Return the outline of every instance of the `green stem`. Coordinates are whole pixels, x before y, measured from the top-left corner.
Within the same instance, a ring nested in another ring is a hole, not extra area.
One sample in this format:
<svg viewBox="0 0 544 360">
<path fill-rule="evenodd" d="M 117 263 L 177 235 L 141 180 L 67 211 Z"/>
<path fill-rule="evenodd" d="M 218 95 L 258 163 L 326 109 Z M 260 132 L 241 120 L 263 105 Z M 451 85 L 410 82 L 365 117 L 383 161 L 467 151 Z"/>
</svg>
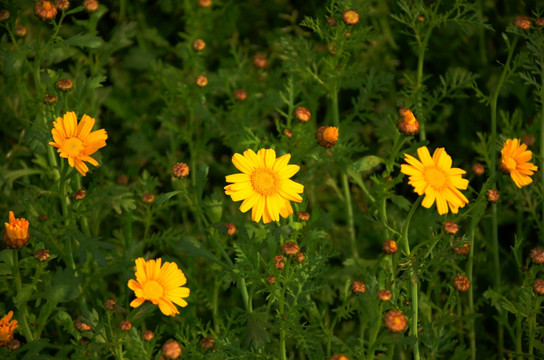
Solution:
<svg viewBox="0 0 544 360">
<path fill-rule="evenodd" d="M 517 315 L 515 321 L 516 340 L 515 349 L 516 353 L 518 353 L 517 359 L 519 360 L 523 360 L 522 351 L 522 337 L 523 333 L 522 322 L 521 316 Z"/>
<path fill-rule="evenodd" d="M 470 286 L 468 292 L 469 314 L 470 318 L 469 325 L 470 326 L 469 333 L 470 348 L 471 356 L 471 360 L 476 360 L 476 343 L 475 324 L 475 320 L 474 299 L 473 286 Z M 471 242 L 469 251 L 469 255 L 467 263 L 467 276 L 471 284 L 474 284 L 473 273 L 475 233 L 476 221 L 472 221 L 470 228 L 470 236 Z"/>
<path fill-rule="evenodd" d="M 19 298 L 16 305 L 19 312 L 20 312 L 20 316 L 17 316 L 21 331 L 27 342 L 33 341 L 33 336 L 29 326 L 27 317 L 28 317 L 26 301 L 20 301 Z M 12 272 L 15 284 L 16 290 L 17 295 L 21 296 L 22 292 L 22 279 L 19 266 L 18 254 L 18 250 L 14 249 L 12 252 L 13 268 Z"/>
<path fill-rule="evenodd" d="M 541 116 L 540 123 L 540 162 L 544 161 L 544 66 L 542 66 L 541 71 L 541 76 L 540 99 L 541 111 L 540 118 Z M 544 201 L 542 204 L 542 214 L 541 225 L 542 223 L 541 231 L 544 231 Z M 544 167 L 541 162 L 540 168 L 541 172 L 541 180 L 544 179 Z M 544 181 L 541 181 L 541 192 L 544 193 Z"/>
<path fill-rule="evenodd" d="M 418 120 L 420 124 L 420 141 L 426 141 L 426 136 L 425 117 L 423 114 L 423 107 L 422 102 L 421 89 L 423 85 L 423 67 L 425 55 L 426 48 L 433 29 L 430 25 L 427 31 L 424 35 L 422 40 L 418 33 L 416 33 L 416 38 L 418 46 L 418 52 L 417 73 L 416 82 L 414 90 L 416 97 L 417 114 Z"/>
<path fill-rule="evenodd" d="M 81 223 L 82 229 L 84 234 L 90 237 L 91 235 L 88 220 L 85 214 L 81 219 Z M 75 184 L 76 190 L 82 189 L 81 180 L 81 176 L 78 172 L 75 177 Z"/>
<path fill-rule="evenodd" d="M 411 261 L 409 272 L 411 287 L 412 319 L 410 329 L 410 335 L 415 336 L 417 340 L 413 347 L 414 356 L 414 360 L 419 360 L 420 358 L 418 331 L 418 283 L 417 276 L 415 273 L 413 263 Z M 410 258 L 410 250 L 408 234 L 410 223 L 415 211 L 420 204 L 424 196 L 420 196 L 413 205 L 408 214 L 402 230 L 402 241 L 404 248 L 405 256 Z"/>
</svg>

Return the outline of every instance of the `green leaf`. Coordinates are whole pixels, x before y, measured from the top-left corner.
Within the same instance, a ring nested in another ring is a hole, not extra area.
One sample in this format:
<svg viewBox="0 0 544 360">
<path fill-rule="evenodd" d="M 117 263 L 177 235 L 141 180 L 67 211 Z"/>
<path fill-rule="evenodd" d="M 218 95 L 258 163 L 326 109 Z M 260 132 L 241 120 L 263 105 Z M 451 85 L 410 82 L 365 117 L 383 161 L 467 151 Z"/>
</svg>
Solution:
<svg viewBox="0 0 544 360">
<path fill-rule="evenodd" d="M 369 170 L 378 165 L 385 162 L 384 159 L 374 155 L 368 155 L 358 160 L 352 165 L 352 169 L 357 172 L 361 172 Z"/>
<path fill-rule="evenodd" d="M 205 258 L 220 265 L 220 266 L 227 269 L 227 265 L 221 261 L 212 253 L 208 250 L 200 243 L 194 238 L 190 236 L 184 236 L 180 241 L 175 250 L 186 252 L 186 256 L 196 256 Z"/>
<path fill-rule="evenodd" d="M 71 301 L 76 298 L 80 294 L 79 287 L 79 280 L 80 279 L 76 278 L 74 270 L 70 269 L 59 269 L 55 274 L 52 283 L 46 290 L 45 297 L 53 304 Z"/>
<path fill-rule="evenodd" d="M 156 206 L 160 206 L 161 205 L 171 198 L 175 196 L 184 192 L 184 190 L 178 190 L 174 191 L 162 194 L 157 197 L 155 203 Z"/>
<path fill-rule="evenodd" d="M 103 45 L 103 40 L 96 35 L 87 33 L 89 34 L 81 34 L 75 35 L 63 41 L 64 45 L 72 46 L 76 46 L 84 48 L 89 48 L 93 49 L 98 48 Z"/>
<path fill-rule="evenodd" d="M 202 197 L 204 189 L 207 179 L 209 168 L 207 164 L 202 164 L 198 169 L 197 171 L 196 180 L 198 199 L 202 199 Z"/>
</svg>

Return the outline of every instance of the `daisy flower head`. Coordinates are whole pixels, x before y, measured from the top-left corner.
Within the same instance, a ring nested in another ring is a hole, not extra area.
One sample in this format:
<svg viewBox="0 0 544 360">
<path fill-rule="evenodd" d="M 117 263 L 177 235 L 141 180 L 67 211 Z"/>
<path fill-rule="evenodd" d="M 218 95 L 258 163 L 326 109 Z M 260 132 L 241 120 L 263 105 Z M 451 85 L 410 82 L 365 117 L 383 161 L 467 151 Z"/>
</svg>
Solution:
<svg viewBox="0 0 544 360">
<path fill-rule="evenodd" d="M 431 157 L 429 151 L 425 145 L 417 149 L 419 160 L 410 155 L 405 154 L 405 161 L 409 164 L 401 164 L 401 173 L 409 176 L 409 184 L 413 186 L 416 193 L 420 195 L 426 194 L 421 204 L 426 208 L 430 208 L 436 200 L 438 213 L 441 215 L 448 213 L 448 205 L 453 213 L 457 213 L 459 208 L 464 207 L 469 201 L 458 189 L 465 190 L 468 186 L 468 180 L 461 177 L 467 172 L 459 168 L 452 168 L 452 158 L 445 152 L 444 148 L 437 148 Z"/>
<path fill-rule="evenodd" d="M 302 202 L 302 198 L 299 194 L 303 192 L 304 186 L 290 179 L 295 174 L 299 171 L 300 167 L 296 165 L 288 164 L 291 157 L 289 153 L 277 158 L 275 150 L 271 149 L 260 149 L 256 154 L 253 150 L 249 149 L 242 154 L 236 153 L 232 158 L 233 165 L 243 173 L 240 173 L 226 176 L 226 183 L 232 183 L 224 187 L 226 195 L 230 195 L 233 201 L 243 201 L 239 209 L 244 213 L 252 208 L 252 220 L 258 222 L 262 219 L 265 224 L 274 221 L 279 221 L 280 215 L 285 218 L 294 212 L 289 201 Z"/>
<path fill-rule="evenodd" d="M 53 123 L 54 127 L 52 133 L 54 141 L 48 143 L 58 149 L 57 152 L 60 153 L 60 157 L 67 158 L 70 166 L 75 168 L 84 177 L 89 169 L 84 162 L 88 162 L 95 166 L 98 166 L 98 162 L 90 156 L 98 150 L 106 145 L 107 134 L 105 130 L 101 129 L 96 131 L 91 131 L 95 123 L 95 119 L 84 114 L 79 124 L 75 112 L 66 112 L 63 117 L 58 117 Z"/>
<path fill-rule="evenodd" d="M 184 298 L 188 297 L 191 289 L 181 286 L 186 284 L 187 280 L 184 274 L 174 262 L 166 262 L 161 266 L 162 260 L 161 258 L 145 261 L 142 257 L 135 260 L 136 266 L 136 280 L 132 279 L 128 280 L 128 287 L 135 292 L 136 298 L 129 305 L 135 308 L 140 306 L 145 300 L 149 301 L 158 306 L 162 313 L 168 316 L 173 316 L 180 313 L 174 304 L 184 307 L 188 304 Z"/>
<path fill-rule="evenodd" d="M 507 139 L 504 143 L 501 152 L 501 157 L 499 166 L 501 170 L 509 174 L 518 188 L 525 186 L 532 183 L 531 175 L 538 170 L 537 166 L 530 162 L 532 158 L 532 152 L 528 150 L 526 145 L 521 143 L 519 139 Z"/>
<path fill-rule="evenodd" d="M 13 338 L 13 334 L 15 330 L 18 326 L 17 324 L 17 320 L 11 320 L 14 311 L 10 311 L 9 313 L 0 319 L 0 346 L 4 346 L 8 345 Z"/>
</svg>

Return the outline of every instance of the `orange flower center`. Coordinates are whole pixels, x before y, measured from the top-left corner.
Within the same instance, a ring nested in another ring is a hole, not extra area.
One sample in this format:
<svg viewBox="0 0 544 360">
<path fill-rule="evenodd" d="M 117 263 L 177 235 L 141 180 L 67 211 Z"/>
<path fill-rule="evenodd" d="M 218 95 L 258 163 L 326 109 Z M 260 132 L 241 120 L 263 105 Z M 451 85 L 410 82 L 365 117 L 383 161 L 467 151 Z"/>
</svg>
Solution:
<svg viewBox="0 0 544 360">
<path fill-rule="evenodd" d="M 164 290 L 162 285 L 156 281 L 152 280 L 150 280 L 145 283 L 143 287 L 144 297 L 145 298 L 152 301 L 160 299 L 163 295 L 164 294 Z"/>
<path fill-rule="evenodd" d="M 331 143 L 336 142 L 338 138 L 338 129 L 335 127 L 328 127 L 328 128 L 324 130 L 323 135 L 324 140 L 325 140 Z"/>
<path fill-rule="evenodd" d="M 48 1 L 44 1 L 43 4 L 43 9 L 47 11 L 51 9 L 54 6 Z"/>
<path fill-rule="evenodd" d="M 447 181 L 447 176 L 445 172 L 438 168 L 432 167 L 425 170 L 424 171 L 424 176 L 427 183 L 436 189 L 441 189 L 446 185 Z"/>
<path fill-rule="evenodd" d="M 516 161 L 511 157 L 507 156 L 505 156 L 501 158 L 501 162 L 505 168 L 509 171 L 516 169 L 517 165 Z"/>
<path fill-rule="evenodd" d="M 269 169 L 265 168 L 257 168 L 251 176 L 251 181 L 253 189 L 260 194 L 264 196 L 273 195 L 278 191 L 276 189 L 278 180 L 277 176 Z"/>
<path fill-rule="evenodd" d="M 64 144 L 63 149 L 69 156 L 76 157 L 80 155 L 84 148 L 84 145 L 82 141 L 76 137 L 74 137 L 66 140 Z"/>
</svg>

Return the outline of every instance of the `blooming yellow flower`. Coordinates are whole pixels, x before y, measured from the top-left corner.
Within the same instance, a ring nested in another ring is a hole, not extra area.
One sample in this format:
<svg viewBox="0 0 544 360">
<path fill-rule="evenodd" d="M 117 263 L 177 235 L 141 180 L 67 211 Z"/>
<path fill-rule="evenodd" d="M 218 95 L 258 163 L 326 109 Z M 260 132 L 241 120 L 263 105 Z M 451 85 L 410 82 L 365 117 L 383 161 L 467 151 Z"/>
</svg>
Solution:
<svg viewBox="0 0 544 360">
<path fill-rule="evenodd" d="M 272 149 L 260 149 L 257 154 L 249 148 L 242 155 L 237 153 L 232 158 L 232 162 L 241 173 L 226 176 L 226 182 L 233 183 L 224 187 L 226 195 L 230 195 L 233 201 L 243 201 L 239 209 L 244 213 L 252 208 L 252 220 L 258 222 L 262 219 L 265 224 L 274 221 L 279 221 L 280 215 L 285 218 L 294 212 L 289 201 L 301 202 L 303 198 L 299 195 L 304 189 L 304 186 L 289 179 L 301 169 L 298 165 L 288 165 L 290 154 L 286 154 L 276 159 L 276 151 Z"/>
<path fill-rule="evenodd" d="M 77 118 L 75 112 L 66 112 L 63 118 L 58 117 L 56 122 L 53 122 L 54 127 L 52 131 L 54 142 L 49 142 L 49 144 L 57 148 L 61 158 L 67 158 L 70 166 L 75 167 L 80 174 L 84 176 L 89 169 L 84 161 L 88 162 L 97 167 L 98 162 L 89 156 L 106 145 L 107 134 L 104 129 L 91 132 L 95 122 L 94 118 L 84 115 L 78 125 Z"/>
<path fill-rule="evenodd" d="M 29 222 L 24 218 L 15 218 L 13 211 L 9 211 L 9 223 L 5 223 L 5 232 L 3 238 L 4 243 L 10 248 L 16 249 L 21 248 L 26 245 L 29 239 L 29 232 L 28 234 Z"/>
<path fill-rule="evenodd" d="M 528 150 L 526 144 L 521 144 L 519 139 L 507 139 L 504 144 L 501 153 L 500 168 L 509 174 L 518 188 L 520 188 L 533 182 L 530 177 L 534 172 L 538 170 L 538 167 L 529 162 L 532 158 L 532 152 Z"/>
<path fill-rule="evenodd" d="M 180 313 L 174 304 L 184 307 L 188 304 L 183 298 L 189 297 L 190 289 L 182 286 L 186 284 L 187 280 L 184 274 L 178 267 L 176 263 L 166 262 L 161 266 L 161 258 L 145 261 L 142 257 L 135 260 L 136 266 L 136 280 L 130 279 L 128 283 L 128 287 L 135 292 L 136 299 L 131 302 L 129 306 L 137 307 L 147 300 L 158 306 L 163 314 L 169 316 L 173 316 Z"/>
<path fill-rule="evenodd" d="M 0 320 L 0 346 L 5 346 L 9 344 L 12 339 L 13 341 L 13 335 L 14 331 L 18 326 L 16 320 L 11 320 L 13 315 L 13 311 L 11 311 Z"/>
<path fill-rule="evenodd" d="M 430 208 L 436 200 L 438 213 L 441 215 L 448 213 L 448 204 L 453 214 L 457 213 L 459 208 L 464 207 L 468 200 L 458 189 L 467 189 L 468 185 L 468 180 L 461 178 L 466 172 L 459 168 L 452 168 L 452 158 L 445 152 L 444 148 L 437 148 L 434 152 L 431 158 L 428 148 L 424 146 L 417 149 L 419 160 L 405 153 L 405 160 L 408 164 L 401 164 L 401 172 L 409 176 L 409 184 L 413 186 L 416 193 L 420 195 L 426 195 L 422 202 L 423 207 Z"/>
</svg>

